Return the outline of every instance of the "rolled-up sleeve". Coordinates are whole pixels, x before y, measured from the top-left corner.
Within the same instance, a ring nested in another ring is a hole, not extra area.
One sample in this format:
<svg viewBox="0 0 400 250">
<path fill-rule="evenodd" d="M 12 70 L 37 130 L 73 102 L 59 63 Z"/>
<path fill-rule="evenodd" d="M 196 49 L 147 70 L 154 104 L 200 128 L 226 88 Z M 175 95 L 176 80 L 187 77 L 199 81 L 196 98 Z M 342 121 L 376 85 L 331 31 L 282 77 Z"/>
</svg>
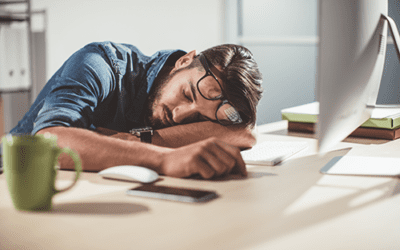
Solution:
<svg viewBox="0 0 400 250">
<path fill-rule="evenodd" d="M 88 46 L 80 50 L 70 57 L 60 69 L 49 81 L 50 90 L 42 101 L 44 102 L 34 122 L 32 134 L 38 133 L 36 132 L 47 127 L 60 126 L 85 128 L 89 128 L 93 121 L 93 113 L 99 102 L 106 98 L 115 86 L 116 79 L 113 71 L 106 56 L 102 50 L 95 46 Z"/>
</svg>

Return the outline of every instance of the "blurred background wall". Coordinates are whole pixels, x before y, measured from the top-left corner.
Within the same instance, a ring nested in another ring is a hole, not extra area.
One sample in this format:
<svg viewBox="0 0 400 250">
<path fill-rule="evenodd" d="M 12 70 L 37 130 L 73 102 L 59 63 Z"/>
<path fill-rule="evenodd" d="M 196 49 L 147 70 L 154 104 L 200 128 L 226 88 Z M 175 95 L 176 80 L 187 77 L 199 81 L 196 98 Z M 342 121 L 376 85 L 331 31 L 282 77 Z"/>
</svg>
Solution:
<svg viewBox="0 0 400 250">
<path fill-rule="evenodd" d="M 85 45 L 94 41 L 109 41 L 128 43 L 136 45 L 146 54 L 150 55 L 161 49 L 172 49 L 179 48 L 187 51 L 195 49 L 202 50 L 223 42 L 224 1 L 220 0 L 148 0 L 144 1 L 138 0 L 32 0 L 33 9 L 46 9 L 48 13 L 48 25 L 47 34 L 48 48 L 48 78 L 52 75 L 71 54 Z"/>
</svg>

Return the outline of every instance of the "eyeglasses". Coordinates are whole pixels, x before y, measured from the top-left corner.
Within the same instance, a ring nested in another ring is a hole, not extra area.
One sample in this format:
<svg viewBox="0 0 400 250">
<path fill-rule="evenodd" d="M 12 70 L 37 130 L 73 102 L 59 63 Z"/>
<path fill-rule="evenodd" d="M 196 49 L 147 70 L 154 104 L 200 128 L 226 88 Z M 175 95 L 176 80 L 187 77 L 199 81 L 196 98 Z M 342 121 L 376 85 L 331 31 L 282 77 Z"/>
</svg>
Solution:
<svg viewBox="0 0 400 250">
<path fill-rule="evenodd" d="M 216 77 L 211 71 L 206 58 L 203 54 L 199 54 L 199 59 L 204 68 L 206 72 L 204 76 L 199 79 L 197 83 L 197 88 L 202 97 L 208 100 L 222 100 L 221 104 L 217 108 L 215 115 L 218 122 L 223 125 L 229 125 L 238 124 L 243 122 L 239 114 L 239 113 L 227 99 L 224 99 L 222 86 Z M 206 83 L 203 79 L 210 76 L 216 81 L 209 81 Z"/>
</svg>

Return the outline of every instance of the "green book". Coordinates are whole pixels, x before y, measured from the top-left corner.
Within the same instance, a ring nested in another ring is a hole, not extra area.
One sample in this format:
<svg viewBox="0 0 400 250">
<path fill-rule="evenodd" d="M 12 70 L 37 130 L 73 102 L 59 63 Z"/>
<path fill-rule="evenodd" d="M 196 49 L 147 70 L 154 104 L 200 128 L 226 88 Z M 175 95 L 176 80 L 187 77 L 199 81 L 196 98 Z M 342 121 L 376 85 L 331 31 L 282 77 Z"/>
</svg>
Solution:
<svg viewBox="0 0 400 250">
<path fill-rule="evenodd" d="M 381 128 L 386 129 L 395 129 L 400 127 L 400 108 L 387 108 L 379 107 L 373 109 L 372 112 L 371 118 L 361 125 L 361 127 Z M 314 102 L 306 104 L 281 110 L 282 118 L 283 120 L 287 120 L 290 122 L 316 123 L 318 119 L 319 109 L 319 102 Z"/>
</svg>

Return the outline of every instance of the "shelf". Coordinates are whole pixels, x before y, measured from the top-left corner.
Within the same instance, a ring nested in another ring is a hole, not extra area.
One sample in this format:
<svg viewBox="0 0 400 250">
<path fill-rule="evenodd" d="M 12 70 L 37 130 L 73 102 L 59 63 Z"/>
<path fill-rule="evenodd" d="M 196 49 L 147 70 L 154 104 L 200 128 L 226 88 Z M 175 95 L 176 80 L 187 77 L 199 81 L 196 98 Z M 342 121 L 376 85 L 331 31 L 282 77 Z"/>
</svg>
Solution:
<svg viewBox="0 0 400 250">
<path fill-rule="evenodd" d="M 5 16 L 0 16 L 0 23 L 18 22 L 28 21 L 28 17 L 21 17 Z"/>
<path fill-rule="evenodd" d="M 27 93 L 31 92 L 31 89 L 25 88 L 19 88 L 17 89 L 5 89 L 1 90 L 0 88 L 0 95 L 3 94 L 21 93 Z"/>
<path fill-rule="evenodd" d="M 27 0 L 19 0 L 11 1 L 13 0 L 9 0 L 7 1 L 0 1 L 0 5 L 11 4 L 19 4 L 26 3 L 29 1 Z"/>
<path fill-rule="evenodd" d="M 10 131 L 18 122 L 18 117 L 15 118 L 11 108 L 14 104 L 15 100 L 25 103 L 26 101 L 28 105 L 27 109 L 25 106 L 17 112 L 27 112 L 32 104 L 32 98 L 35 93 L 35 76 L 34 55 L 32 46 L 32 15 L 33 14 L 31 7 L 31 0 L 0 0 L 0 26 L 0 30 L 14 28 L 12 23 L 18 23 L 25 22 L 27 37 L 22 38 L 22 35 L 14 36 L 12 32 L 7 34 L 9 39 L 4 39 L 9 45 L 6 52 L 4 47 L 2 50 L 2 56 L 6 55 L 5 58 L 11 57 L 13 60 L 9 63 L 6 61 L 2 67 L 7 67 L 9 68 L 16 67 L 15 61 L 21 62 L 22 60 L 19 54 L 27 55 L 28 65 L 24 65 L 24 70 L 29 70 L 29 75 L 17 76 L 21 79 L 16 79 L 16 75 L 12 80 L 8 75 L 1 77 L 3 81 L 8 83 L 9 86 L 3 86 L 0 89 L 0 98 L 6 97 L 3 101 L 1 109 L 5 106 L 11 106 L 6 111 L 2 110 L 0 118 L 0 134 L 2 134 L 6 131 Z M 20 48 L 19 52 L 17 46 L 24 46 L 22 39 L 27 40 L 27 50 Z M 23 82 L 29 81 L 29 85 L 16 86 Z M 7 74 L 6 71 L 2 70 L 2 74 Z M 16 39 L 15 45 L 11 39 Z M 45 11 L 36 13 L 46 14 Z M 25 10 L 18 8 L 23 6 Z M 7 123 L 3 124 L 6 119 Z"/>
<path fill-rule="evenodd" d="M 26 12 L 22 12 L 16 13 L 5 11 L 7 12 L 1 12 L 0 15 L 0 23 L 4 23 L 19 22 L 29 21 L 29 10 Z M 1 5 L 16 4 L 29 4 L 29 1 L 27 0 L 17 0 L 11 1 L 13 0 L 9 0 L 3 1 L 5 0 L 0 0 L 0 7 Z"/>
</svg>

